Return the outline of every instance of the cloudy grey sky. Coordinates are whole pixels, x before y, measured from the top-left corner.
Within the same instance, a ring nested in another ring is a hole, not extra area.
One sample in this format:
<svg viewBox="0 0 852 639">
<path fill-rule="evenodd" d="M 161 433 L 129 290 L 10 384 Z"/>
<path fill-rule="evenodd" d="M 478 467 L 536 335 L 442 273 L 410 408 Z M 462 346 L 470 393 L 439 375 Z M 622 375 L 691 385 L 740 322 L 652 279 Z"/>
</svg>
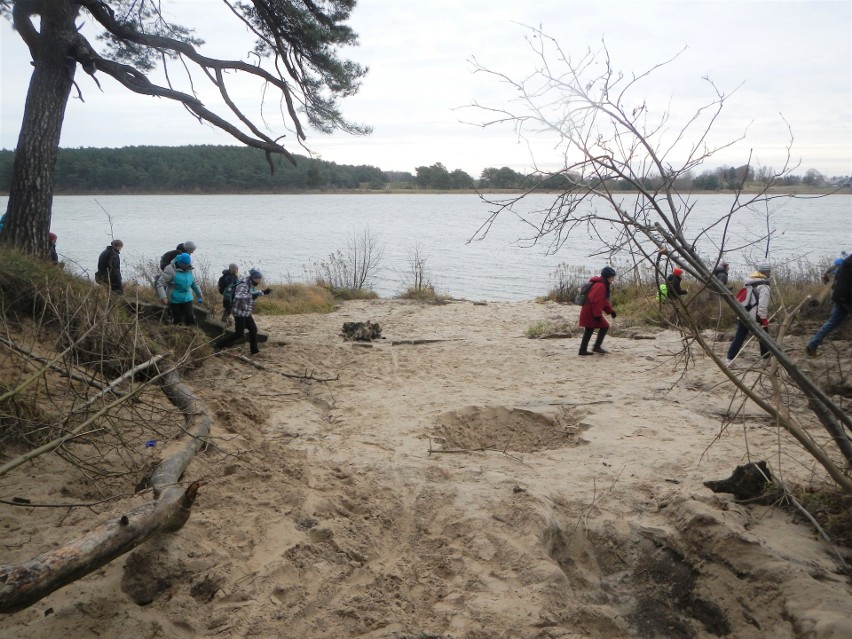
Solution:
<svg viewBox="0 0 852 639">
<path fill-rule="evenodd" d="M 359 0 L 351 22 L 361 41 L 347 56 L 371 67 L 358 95 L 343 102 L 344 113 L 352 120 L 374 126 L 374 134 L 367 138 L 309 132 L 308 147 L 323 159 L 345 164 L 372 164 L 384 170 L 414 171 L 416 167 L 441 162 L 450 170 L 461 168 L 476 178 L 485 167 L 509 166 L 523 172 L 533 165 L 552 166 L 553 150 L 546 144 L 529 146 L 519 142 L 509 127 L 483 128 L 469 124 L 482 119 L 463 107 L 475 102 L 497 107 L 506 105 L 506 90 L 488 75 L 473 73 L 473 56 L 485 67 L 518 78 L 530 72 L 536 63 L 525 40 L 526 26 L 540 26 L 574 57 L 605 40 L 615 69 L 638 73 L 686 48 L 679 58 L 657 75 L 651 98 L 671 105 L 673 113 L 688 112 L 713 97 L 702 77 L 707 76 L 725 93 L 737 88 L 716 127 L 717 141 L 736 138 L 747 130 L 747 139 L 718 154 L 711 165 L 744 163 L 750 151 L 758 163 L 778 169 L 783 162 L 789 137 L 786 120 L 793 132 L 793 161 L 801 161 L 800 175 L 811 167 L 829 175 L 849 175 L 852 168 L 852 5 L 849 1 L 649 1 L 498 0 Z M 61 146 L 121 147 L 130 145 L 235 144 L 228 135 L 194 121 L 178 104 L 131 94 L 106 76 L 101 91 L 82 72 L 76 75 L 85 100 L 70 101 Z M 0 148 L 15 147 L 30 69 L 26 49 L 5 21 L 0 30 L 2 50 Z M 238 58 L 245 50 L 233 21 L 216 0 L 181 0 L 163 5 L 190 12 L 187 20 L 208 43 L 202 52 Z M 249 98 L 259 94 L 257 87 L 246 86 Z M 274 122 L 274 110 L 266 110 L 267 121 Z"/>
</svg>

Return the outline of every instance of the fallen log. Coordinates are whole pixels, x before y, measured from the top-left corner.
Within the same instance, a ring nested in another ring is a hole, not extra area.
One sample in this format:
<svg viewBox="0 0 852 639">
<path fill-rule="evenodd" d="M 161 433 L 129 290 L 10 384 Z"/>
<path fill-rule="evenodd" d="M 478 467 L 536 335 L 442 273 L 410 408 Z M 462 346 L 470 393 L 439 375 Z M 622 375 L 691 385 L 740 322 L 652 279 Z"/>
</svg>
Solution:
<svg viewBox="0 0 852 639">
<path fill-rule="evenodd" d="M 180 529 L 187 521 L 198 490 L 204 483 L 197 480 L 184 490 L 178 482 L 192 458 L 206 444 L 212 421 L 206 408 L 183 382 L 175 371 L 168 371 L 162 378 L 163 391 L 172 403 L 183 412 L 185 432 L 191 437 L 181 450 L 165 460 L 153 470 L 149 483 L 153 488 L 154 502 L 143 505 L 101 524 L 80 538 L 18 565 L 0 565 L 0 613 L 13 613 L 24 609 L 53 592 L 88 574 L 131 550 L 156 534 L 174 532 Z"/>
<path fill-rule="evenodd" d="M 193 309 L 197 325 L 209 338 L 218 338 L 223 335 L 233 334 L 235 332 L 226 326 L 211 309 L 196 305 Z M 166 322 L 167 308 L 161 304 L 136 301 L 128 302 L 129 309 L 140 317 L 151 319 L 161 322 Z M 265 342 L 269 339 L 267 334 L 259 332 L 257 336 L 258 342 Z M 233 344 L 238 345 L 248 340 L 245 334 Z"/>
</svg>

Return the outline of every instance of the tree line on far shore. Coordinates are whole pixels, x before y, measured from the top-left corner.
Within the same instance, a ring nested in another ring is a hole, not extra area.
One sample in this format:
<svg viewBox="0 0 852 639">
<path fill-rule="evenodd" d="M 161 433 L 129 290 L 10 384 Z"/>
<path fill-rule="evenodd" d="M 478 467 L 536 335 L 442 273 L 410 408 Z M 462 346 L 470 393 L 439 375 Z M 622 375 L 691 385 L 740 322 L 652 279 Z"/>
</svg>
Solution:
<svg viewBox="0 0 852 639">
<path fill-rule="evenodd" d="M 264 152 L 247 147 L 202 145 L 173 147 L 155 146 L 135 146 L 119 148 L 72 148 L 60 150 L 56 170 L 56 193 L 65 194 L 134 192 L 139 193 L 227 193 L 349 190 L 355 189 L 386 190 L 422 189 L 427 190 L 518 189 L 557 190 L 567 188 L 579 177 L 567 172 L 522 174 L 508 167 L 484 169 L 477 180 L 461 169 L 448 170 L 442 163 L 417 167 L 414 173 L 403 171 L 385 171 L 370 165 L 345 165 L 296 155 L 296 167 L 282 158 L 274 158 L 275 172 L 271 172 Z M 680 177 L 675 187 L 682 190 L 722 191 L 753 183 L 764 184 L 774 176 L 769 168 L 721 167 L 697 175 L 689 174 Z M 788 174 L 774 180 L 776 185 L 787 187 L 833 187 L 850 186 L 850 176 L 827 177 L 813 168 L 800 175 Z M 14 151 L 0 149 L 0 189 L 7 192 L 11 179 Z M 613 179 L 609 185 L 612 190 L 633 190 L 636 186 L 623 180 Z M 648 183 L 644 187 L 654 189 L 659 185 Z"/>
</svg>

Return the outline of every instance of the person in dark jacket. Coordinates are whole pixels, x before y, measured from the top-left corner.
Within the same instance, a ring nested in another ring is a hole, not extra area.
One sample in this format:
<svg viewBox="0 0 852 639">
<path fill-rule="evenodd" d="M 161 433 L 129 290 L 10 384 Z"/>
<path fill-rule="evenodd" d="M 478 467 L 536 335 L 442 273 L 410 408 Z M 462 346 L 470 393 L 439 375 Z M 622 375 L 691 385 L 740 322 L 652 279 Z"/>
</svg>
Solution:
<svg viewBox="0 0 852 639">
<path fill-rule="evenodd" d="M 712 275 L 724 285 L 727 286 L 729 278 L 729 264 L 723 261 L 718 264 L 714 269 Z"/>
<path fill-rule="evenodd" d="M 677 296 L 683 296 L 689 292 L 682 288 L 682 282 L 683 270 L 679 268 L 675 268 L 671 274 L 666 279 L 668 297 Z"/>
<path fill-rule="evenodd" d="M 239 278 L 238 273 L 239 269 L 237 264 L 231 263 L 228 268 L 222 271 L 222 275 L 218 281 L 218 287 L 219 293 L 223 295 L 223 312 L 220 320 L 225 323 L 229 323 L 231 311 L 233 303 L 233 289 L 226 291 L 230 285 L 238 281 Z"/>
<path fill-rule="evenodd" d="M 238 280 L 234 293 L 234 299 L 232 309 L 235 321 L 235 329 L 233 334 L 224 336 L 215 342 L 215 349 L 220 350 L 229 346 L 243 336 L 244 332 L 248 330 L 249 335 L 250 351 L 252 355 L 259 353 L 257 338 L 258 329 L 252 315 L 255 302 L 259 296 L 272 294 L 270 287 L 262 291 L 256 289 L 263 277 L 260 270 L 253 268 L 249 270 L 249 276 Z"/>
<path fill-rule="evenodd" d="M 161 256 L 160 261 L 160 270 L 164 270 L 170 264 L 181 254 L 186 253 L 191 255 L 196 249 L 196 244 L 190 240 L 177 245 L 176 249 L 168 251 Z"/>
<path fill-rule="evenodd" d="M 852 256 L 847 256 L 837 268 L 831 297 L 833 305 L 831 313 L 828 320 L 811 339 L 804 348 L 809 356 L 815 356 L 819 347 L 828 334 L 839 326 L 852 312 Z"/>
<path fill-rule="evenodd" d="M 58 264 L 59 259 L 56 247 L 56 243 L 59 237 L 54 233 L 50 232 L 48 236 L 49 240 L 49 247 L 50 259 L 54 264 Z"/>
<path fill-rule="evenodd" d="M 99 256 L 97 270 L 95 276 L 95 281 L 106 286 L 113 292 L 119 294 L 123 294 L 123 285 L 120 264 L 120 252 L 123 247 L 123 241 L 115 239 L 111 243 Z"/>
<path fill-rule="evenodd" d="M 579 325 L 585 329 L 580 346 L 579 355 L 586 356 L 595 353 L 606 354 L 609 352 L 603 348 L 602 344 L 609 328 L 609 324 L 603 314 L 609 314 L 613 319 L 617 315 L 610 302 L 610 286 L 616 275 L 615 270 L 611 267 L 607 266 L 602 269 L 600 276 L 589 278 L 592 285 L 588 292 L 586 301 L 582 306 L 579 318 Z M 598 334 L 591 353 L 588 348 L 592 335 L 597 328 Z"/>
</svg>

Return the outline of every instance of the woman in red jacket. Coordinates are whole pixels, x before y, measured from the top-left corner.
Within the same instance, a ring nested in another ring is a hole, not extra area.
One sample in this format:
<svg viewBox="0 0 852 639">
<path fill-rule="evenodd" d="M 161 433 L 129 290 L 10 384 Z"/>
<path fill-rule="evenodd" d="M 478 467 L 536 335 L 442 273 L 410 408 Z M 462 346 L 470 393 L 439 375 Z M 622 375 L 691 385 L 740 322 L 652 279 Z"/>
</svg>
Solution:
<svg viewBox="0 0 852 639">
<path fill-rule="evenodd" d="M 593 283 L 588 292 L 587 299 L 581 308 L 579 323 L 585 330 L 580 344 L 579 355 L 584 356 L 596 353 L 605 354 L 609 352 L 601 346 L 609 328 L 609 324 L 603 314 L 608 314 L 615 319 L 616 313 L 610 303 L 610 286 L 615 277 L 616 273 L 612 267 L 607 266 L 602 269 L 600 276 L 594 276 L 589 281 Z M 598 334 L 591 353 L 587 348 L 594 330 L 598 328 Z"/>
</svg>

